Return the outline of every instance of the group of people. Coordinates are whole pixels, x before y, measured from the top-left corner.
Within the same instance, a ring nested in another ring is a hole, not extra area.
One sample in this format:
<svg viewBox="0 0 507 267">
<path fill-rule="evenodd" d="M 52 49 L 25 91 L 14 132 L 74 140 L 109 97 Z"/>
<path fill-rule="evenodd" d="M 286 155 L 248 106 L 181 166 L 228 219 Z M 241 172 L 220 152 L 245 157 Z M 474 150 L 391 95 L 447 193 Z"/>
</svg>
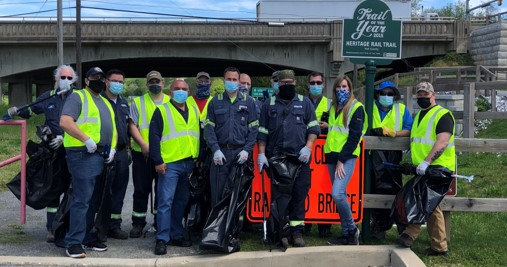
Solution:
<svg viewBox="0 0 507 267">
<path fill-rule="evenodd" d="M 294 180 L 286 212 L 291 230 L 279 240 L 284 246 L 304 247 L 305 219 L 305 199 L 311 184 L 310 162 L 314 142 L 320 134 L 327 133 L 324 151 L 332 186 L 331 191 L 340 217 L 341 236 L 327 241 L 331 244 L 359 245 L 359 230 L 354 223 L 346 190 L 360 151 L 359 145 L 368 127 L 364 105 L 355 98 L 351 80 L 346 76 L 337 78 L 332 85 L 331 100 L 324 96 L 325 78 L 322 73 L 313 72 L 308 75 L 309 97 L 297 94 L 295 73 L 291 69 L 273 72 L 271 85 L 276 91 L 261 102 L 250 97 L 251 78 L 234 67 L 225 68 L 223 75 L 225 92 L 210 97 L 211 76 L 203 71 L 196 75 L 196 94 L 189 96 L 190 88 L 185 79 L 174 79 L 167 94 L 161 91 L 165 86 L 161 72 L 151 70 L 146 77 L 147 93 L 134 99 L 130 105 L 122 96 L 125 74 L 117 68 L 104 73 L 99 67 L 93 67 L 86 73 L 84 90 L 77 90 L 71 86 L 79 77 L 69 65 L 61 65 L 54 72 L 55 90 L 44 94 L 56 94 L 62 90 L 66 91 L 25 111 L 12 106 L 8 111 L 11 117 L 17 115 L 27 118 L 32 114 L 45 113 L 47 124 L 56 136 L 50 146 L 65 154 L 73 190 L 70 211 L 70 223 L 65 238 L 66 254 L 74 259 L 86 257 L 85 249 L 105 251 L 104 237 L 99 236 L 93 229 L 98 197 L 98 181 L 106 164 L 114 164 L 115 171 L 112 180 L 108 237 L 122 239 L 141 237 L 147 223 L 148 201 L 151 194 L 156 238 L 154 253 L 158 255 L 167 254 L 167 244 L 186 247 L 193 244 L 185 235 L 183 220 L 190 195 L 188 177 L 196 166 L 202 165 L 208 152 L 212 158 L 209 172 L 210 206 L 218 203 L 233 164 L 243 164 L 253 157 L 254 144 L 258 145 L 257 165 L 261 172 L 270 167 L 271 158 L 282 155 L 296 155 L 301 167 Z M 450 111 L 436 104 L 434 88 L 427 82 L 417 85 L 417 102 L 421 109 L 414 120 L 405 105 L 395 102 L 401 98 L 398 89 L 390 82 L 383 82 L 375 90 L 372 133 L 388 137 L 410 136 L 412 161 L 417 165 L 417 173 L 423 176 L 428 165 L 441 165 L 454 171 L 454 119 Z M 438 208 L 428 222 L 428 230 L 432 240 L 428 255 L 447 255 L 447 245 L 442 211 Z M 395 194 L 401 186 L 401 175 L 374 165 L 375 193 Z M 130 161 L 134 186 L 132 220 L 132 229 L 127 233 L 121 229 L 121 212 L 128 182 Z M 374 213 L 375 235 L 380 236 L 390 228 L 388 214 L 379 211 Z M 410 225 L 400 236 L 399 243 L 409 248 L 420 232 L 420 225 Z M 377 163 L 389 160 L 394 163 L 401 162 L 401 152 L 380 151 L 370 154 Z M 48 242 L 53 241 L 52 222 L 59 203 L 59 197 L 47 209 Z M 330 225 L 319 225 L 319 235 L 330 236 Z"/>
</svg>

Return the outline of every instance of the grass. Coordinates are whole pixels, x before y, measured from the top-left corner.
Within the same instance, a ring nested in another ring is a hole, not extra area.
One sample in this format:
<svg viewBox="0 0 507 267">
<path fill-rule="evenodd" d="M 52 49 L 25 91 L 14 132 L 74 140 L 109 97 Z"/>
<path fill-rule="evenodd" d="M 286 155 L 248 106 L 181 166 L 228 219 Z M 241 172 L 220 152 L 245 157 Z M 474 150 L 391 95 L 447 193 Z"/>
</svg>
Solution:
<svg viewBox="0 0 507 267">
<path fill-rule="evenodd" d="M 507 254 L 503 252 L 507 246 L 507 213 L 487 213 L 453 212 L 451 216 L 451 228 L 452 238 L 449 244 L 450 258 L 425 257 L 422 252 L 429 244 L 428 234 L 424 230 L 414 244 L 413 251 L 429 266 L 504 266 L 507 261 Z M 476 179 L 470 184 L 463 180 L 458 181 L 458 197 L 507 198 L 507 188 L 504 181 L 504 176 L 507 171 L 507 154 L 487 153 L 463 153 L 458 156 L 459 173 L 465 175 L 475 175 Z M 9 126 L 0 126 L 0 160 L 4 160 L 19 153 L 19 127 Z M 242 233 L 241 251 L 267 250 L 268 246 L 261 243 L 262 235 L 260 224 L 253 224 L 253 231 Z M 488 128 L 477 135 L 478 138 L 486 138 L 507 139 L 507 134 L 505 130 L 507 126 L 507 120 L 495 120 Z M 11 242 L 27 242 L 21 226 L 9 225 L 1 229 L 0 243 Z M 15 163 L 3 168 L 0 172 L 0 191 L 6 190 L 5 183 L 19 172 L 19 163 Z M 310 233 L 304 237 L 308 246 L 327 246 L 327 239 L 318 237 L 317 227 L 315 225 Z M 397 231 L 393 228 L 388 232 L 385 240 L 379 241 L 366 241 L 361 244 L 380 245 L 389 245 L 394 244 L 397 238 Z M 43 123 L 43 116 L 36 116 L 28 121 L 28 139 L 37 140 L 34 127 Z M 336 225 L 332 227 L 332 234 L 336 236 L 340 234 L 340 226 Z M 0 109 L 0 114 L 5 114 L 7 108 L 4 104 Z"/>
<path fill-rule="evenodd" d="M 23 226 L 19 225 L 10 224 L 6 227 L 0 228 L 0 244 L 17 244 L 32 241 L 32 237 L 25 235 L 25 233 L 23 229 Z"/>
</svg>

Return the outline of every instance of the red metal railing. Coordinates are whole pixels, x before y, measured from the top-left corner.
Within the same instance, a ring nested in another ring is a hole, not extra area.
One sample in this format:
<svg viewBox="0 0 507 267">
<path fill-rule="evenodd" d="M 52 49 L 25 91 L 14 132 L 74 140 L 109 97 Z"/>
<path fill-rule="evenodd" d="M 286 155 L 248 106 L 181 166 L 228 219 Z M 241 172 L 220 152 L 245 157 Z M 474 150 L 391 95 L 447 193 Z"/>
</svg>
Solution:
<svg viewBox="0 0 507 267">
<path fill-rule="evenodd" d="M 21 200 L 20 207 L 20 223 L 25 225 L 26 219 L 26 120 L 20 120 L 6 121 L 0 120 L 0 126 L 5 125 L 21 125 L 21 153 L 15 156 L 4 161 L 0 162 L 0 168 L 10 164 L 19 160 L 21 161 L 21 186 L 20 191 L 21 197 L 20 202 Z"/>
</svg>

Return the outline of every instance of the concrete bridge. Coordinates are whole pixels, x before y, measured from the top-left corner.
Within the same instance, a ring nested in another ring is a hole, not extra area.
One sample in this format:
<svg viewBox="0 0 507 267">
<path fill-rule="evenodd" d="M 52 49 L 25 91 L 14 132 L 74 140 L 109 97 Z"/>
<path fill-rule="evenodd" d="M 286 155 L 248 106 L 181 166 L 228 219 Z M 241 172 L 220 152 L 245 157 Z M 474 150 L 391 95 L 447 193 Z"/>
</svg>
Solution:
<svg viewBox="0 0 507 267">
<path fill-rule="evenodd" d="M 100 66 L 104 69 L 117 68 L 124 70 L 131 77 L 142 77 L 152 69 L 157 69 L 166 77 L 189 77 L 201 70 L 206 70 L 213 76 L 221 76 L 224 68 L 228 66 L 236 66 L 242 71 L 254 76 L 269 76 L 275 70 L 283 68 L 293 68 L 297 75 L 305 75 L 311 71 L 319 71 L 325 73 L 328 78 L 328 83 L 337 76 L 351 70 L 352 66 L 348 61 L 341 57 L 342 21 L 310 23 L 287 23 L 280 27 L 272 27 L 266 23 L 230 22 L 203 22 L 109 21 L 82 21 L 82 51 L 81 56 L 83 71 L 94 65 Z M 0 26 L 0 81 L 9 83 L 10 96 L 14 104 L 29 102 L 31 84 L 36 84 L 37 91 L 49 89 L 52 84 L 51 74 L 57 63 L 57 53 L 56 40 L 57 26 L 55 21 L 1 21 Z M 402 59 L 445 54 L 450 51 L 466 54 L 470 24 L 465 21 L 403 21 Z M 64 22 L 64 64 L 75 64 L 75 22 Z"/>
</svg>

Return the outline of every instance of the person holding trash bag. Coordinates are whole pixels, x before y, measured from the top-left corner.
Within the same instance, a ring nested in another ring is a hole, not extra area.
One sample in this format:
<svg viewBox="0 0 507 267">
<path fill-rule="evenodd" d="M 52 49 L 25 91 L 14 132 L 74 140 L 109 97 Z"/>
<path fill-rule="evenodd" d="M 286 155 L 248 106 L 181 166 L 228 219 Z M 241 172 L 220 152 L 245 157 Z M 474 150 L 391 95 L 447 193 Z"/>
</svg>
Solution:
<svg viewBox="0 0 507 267">
<path fill-rule="evenodd" d="M 313 105 L 308 98 L 296 93 L 295 87 L 296 83 L 294 70 L 280 70 L 277 75 L 279 87 L 278 94 L 267 99 L 262 106 L 259 126 L 258 143 L 259 152 L 257 162 L 260 172 L 268 166 L 272 185 L 272 197 L 269 222 L 270 235 L 269 240 L 286 250 L 290 237 L 294 247 L 304 247 L 305 243 L 302 236 L 304 231 L 305 209 L 304 202 L 310 187 L 311 175 L 309 165 L 313 144 L 320 132 L 320 128 L 318 123 Z M 284 172 L 279 168 L 288 166 L 290 170 Z M 288 223 L 291 229 L 285 229 Z M 274 218 L 276 213 L 279 218 Z"/>
<path fill-rule="evenodd" d="M 67 154 L 67 162 L 72 178 L 71 185 L 73 189 L 70 210 L 70 222 L 69 229 L 65 237 L 66 249 L 67 256 L 74 258 L 82 258 L 86 256 L 83 248 L 98 251 L 107 251 L 107 246 L 97 240 L 96 233 L 91 232 L 94 223 L 96 208 L 95 202 L 99 199 L 95 192 L 100 192 L 96 188 L 104 167 L 104 163 L 109 163 L 113 161 L 116 150 L 117 134 L 113 108 L 105 98 L 99 94 L 105 89 L 105 73 L 98 67 L 92 67 L 86 74 L 85 82 L 86 88 L 79 90 L 75 90 L 65 103 L 60 120 L 60 126 L 65 132 L 63 143 Z"/>
<path fill-rule="evenodd" d="M 352 82 L 348 77 L 344 76 L 336 79 L 333 85 L 332 105 L 329 116 L 329 127 L 324 149 L 327 164 L 332 185 L 332 196 L 336 204 L 340 219 L 342 235 L 337 238 L 329 240 L 328 243 L 332 245 L 359 245 L 359 230 L 355 225 L 352 217 L 350 205 L 347 198 L 346 188 L 354 171 L 356 160 L 360 152 L 360 148 L 359 144 L 367 128 L 367 116 L 365 112 L 363 104 L 356 100 L 352 90 Z"/>
<path fill-rule="evenodd" d="M 451 112 L 441 106 L 436 104 L 435 95 L 435 91 L 431 83 L 427 82 L 422 82 L 417 85 L 416 91 L 417 103 L 421 109 L 415 117 L 410 136 L 411 140 L 411 156 L 413 164 L 418 164 L 416 169 L 417 175 L 425 175 L 429 166 L 439 165 L 445 167 L 454 173 L 455 170 L 456 158 L 454 142 L 454 127 L 455 123 L 454 118 Z M 427 222 L 427 230 L 431 239 L 430 248 L 426 249 L 426 254 L 430 256 L 448 256 L 448 250 L 444 217 L 441 208 L 437 206 Z M 398 239 L 398 243 L 405 247 L 411 247 L 421 230 L 421 225 L 417 224 L 409 224 L 405 229 Z"/>
<path fill-rule="evenodd" d="M 8 115 L 12 118 L 15 116 L 19 116 L 28 120 L 33 114 L 45 114 L 45 120 L 44 125 L 47 125 L 51 131 L 52 140 L 49 140 L 49 147 L 58 154 L 57 157 L 62 160 L 55 161 L 62 165 L 61 168 L 65 173 L 62 181 L 59 181 L 68 185 L 70 179 L 65 158 L 65 150 L 62 146 L 64 132 L 59 124 L 60 120 L 61 112 L 67 97 L 71 95 L 73 91 L 73 84 L 78 78 L 78 76 L 72 67 L 68 65 L 59 65 L 54 72 L 54 90 L 45 92 L 39 96 L 34 104 L 27 108 L 12 107 L 8 109 Z M 52 231 L 52 224 L 60 202 L 61 191 L 47 207 L 47 220 L 46 227 L 48 232 L 46 242 L 54 242 L 54 234 Z"/>
<path fill-rule="evenodd" d="M 400 99 L 400 93 L 394 84 L 389 81 L 384 81 L 375 89 L 374 96 L 375 100 L 373 106 L 373 117 L 371 134 L 376 136 L 397 137 L 406 137 L 410 136 L 410 130 L 412 126 L 413 120 L 410 113 L 404 104 L 394 102 Z M 372 159 L 372 186 L 374 194 L 396 195 L 402 187 L 402 173 L 397 170 L 384 168 L 384 162 L 389 162 L 393 164 L 400 164 L 403 155 L 402 151 L 388 150 L 373 150 L 369 152 Z M 374 209 L 372 212 L 371 222 L 372 236 L 377 239 L 384 239 L 387 230 L 391 229 L 392 223 L 390 220 L 390 211 L 383 209 Z"/>
<path fill-rule="evenodd" d="M 199 151 L 200 123 L 198 106 L 188 101 L 189 87 L 185 80 L 177 79 L 171 85 L 169 94 L 171 98 L 169 102 L 158 106 L 153 115 L 150 123 L 149 144 L 150 157 L 153 161 L 158 175 L 157 194 L 157 223 L 156 242 L 154 251 L 155 255 L 163 255 L 167 253 L 166 245 L 170 242 L 174 246 L 188 247 L 192 245 L 192 241 L 184 239 L 184 229 L 182 221 L 190 195 L 189 186 L 189 177 L 194 167 L 194 162 L 197 158 Z"/>
</svg>

